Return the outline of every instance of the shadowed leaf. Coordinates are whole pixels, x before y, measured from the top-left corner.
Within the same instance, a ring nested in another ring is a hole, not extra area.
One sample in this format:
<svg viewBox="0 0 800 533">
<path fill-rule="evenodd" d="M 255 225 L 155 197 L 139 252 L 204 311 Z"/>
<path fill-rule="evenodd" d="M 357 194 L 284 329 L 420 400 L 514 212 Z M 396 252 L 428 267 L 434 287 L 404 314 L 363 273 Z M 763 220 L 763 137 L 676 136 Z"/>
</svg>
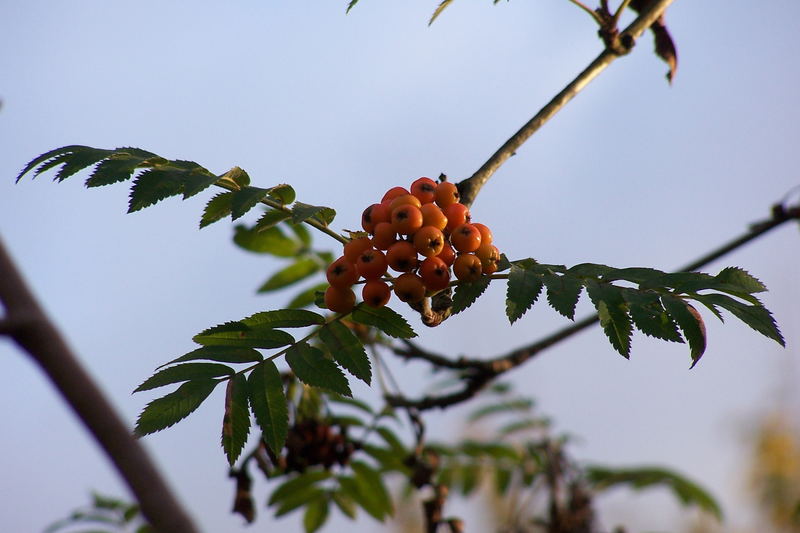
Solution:
<svg viewBox="0 0 800 533">
<path fill-rule="evenodd" d="M 175 391 L 165 396 L 148 403 L 138 418 L 134 432 L 137 436 L 142 436 L 162 430 L 175 424 L 197 409 L 219 383 L 213 379 L 202 379 L 184 383 Z"/>
<path fill-rule="evenodd" d="M 288 432 L 288 408 L 282 380 L 278 369 L 272 361 L 267 361 L 253 369 L 248 378 L 248 392 L 251 408 L 257 422 L 262 432 L 262 436 L 267 445 L 276 455 L 280 453 L 284 445 Z"/>
<path fill-rule="evenodd" d="M 243 374 L 238 374 L 228 381 L 226 393 L 221 442 L 224 451 L 230 465 L 233 465 L 241 453 L 250 431 L 250 413 L 248 407 L 248 385 L 247 380 Z"/>
</svg>

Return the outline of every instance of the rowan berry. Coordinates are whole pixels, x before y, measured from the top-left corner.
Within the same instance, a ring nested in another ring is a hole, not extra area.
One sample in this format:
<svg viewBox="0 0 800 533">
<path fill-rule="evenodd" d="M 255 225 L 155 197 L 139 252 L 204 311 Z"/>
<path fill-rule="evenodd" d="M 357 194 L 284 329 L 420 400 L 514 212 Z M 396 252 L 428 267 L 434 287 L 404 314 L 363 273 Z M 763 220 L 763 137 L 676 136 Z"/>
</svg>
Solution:
<svg viewBox="0 0 800 533">
<path fill-rule="evenodd" d="M 413 239 L 414 247 L 419 254 L 426 257 L 430 257 L 438 255 L 442 251 L 445 241 L 443 233 L 437 228 L 432 226 L 423 226 L 414 234 Z"/>
<path fill-rule="evenodd" d="M 338 313 L 349 313 L 355 305 L 355 295 L 352 289 L 348 287 L 343 288 L 331 286 L 327 288 L 324 296 L 325 306 L 331 311 Z"/>
<path fill-rule="evenodd" d="M 443 212 L 447 220 L 447 222 L 444 232 L 452 233 L 454 229 L 463 224 L 469 223 L 471 219 L 469 210 L 465 205 L 458 203 L 454 203 L 444 208 Z"/>
<path fill-rule="evenodd" d="M 351 263 L 355 264 L 360 254 L 364 251 L 373 247 L 372 241 L 369 237 L 365 236 L 363 237 L 359 237 L 351 240 L 344 245 L 344 257 Z"/>
<path fill-rule="evenodd" d="M 436 182 L 429 178 L 425 177 L 421 177 L 413 182 L 410 188 L 410 192 L 419 199 L 422 204 L 426 204 L 434 202 L 436 197 L 436 192 L 437 186 Z"/>
<path fill-rule="evenodd" d="M 421 301 L 424 297 L 426 292 L 426 287 L 422 280 L 418 275 L 411 273 L 403 273 L 394 280 L 393 287 L 395 293 L 401 301 L 413 303 Z"/>
<path fill-rule="evenodd" d="M 449 242 L 445 242 L 441 252 L 436 256 L 443 260 L 448 266 L 452 266 L 455 260 L 456 256 L 455 252 Z"/>
<path fill-rule="evenodd" d="M 457 279 L 469 282 L 478 280 L 482 273 L 482 264 L 480 258 L 473 254 L 465 253 L 467 254 L 460 254 L 455 260 L 453 267 L 453 272 Z"/>
<path fill-rule="evenodd" d="M 358 279 L 358 273 L 355 264 L 348 261 L 346 257 L 342 256 L 333 262 L 327 267 L 326 274 L 329 285 L 339 288 L 346 288 L 352 286 Z"/>
<path fill-rule="evenodd" d="M 481 223 L 471 222 L 472 225 L 476 227 L 479 231 L 481 235 L 481 245 L 491 244 L 493 241 L 493 235 L 490 229 L 485 225 Z"/>
<path fill-rule="evenodd" d="M 377 249 L 382 250 L 386 250 L 397 240 L 397 235 L 393 228 L 392 224 L 388 222 L 381 222 L 374 227 L 374 235 L 372 241 L 372 245 Z"/>
<path fill-rule="evenodd" d="M 356 267 L 358 274 L 366 279 L 377 279 L 387 272 L 388 264 L 386 258 L 383 252 L 375 249 L 367 249 L 357 258 Z"/>
<path fill-rule="evenodd" d="M 379 279 L 373 279 L 366 282 L 362 290 L 362 297 L 365 304 L 371 307 L 376 308 L 382 307 L 386 305 L 390 299 L 391 295 L 391 290 L 388 284 Z"/>
<path fill-rule="evenodd" d="M 423 217 L 423 226 L 432 226 L 437 228 L 443 232 L 447 226 L 448 220 L 441 208 L 433 203 L 422 204 L 420 210 Z"/>
<path fill-rule="evenodd" d="M 486 245 L 482 244 L 475 253 L 477 257 L 481 260 L 483 271 L 486 274 L 491 274 L 497 271 L 500 260 L 500 250 L 494 245 L 490 244 Z"/>
<path fill-rule="evenodd" d="M 435 201 L 441 208 L 458 202 L 460 198 L 457 186 L 454 183 L 445 181 L 438 184 L 435 193 Z"/>
<path fill-rule="evenodd" d="M 410 194 L 408 190 L 402 187 L 394 187 L 388 190 L 381 199 L 382 203 L 384 201 L 393 199 L 399 196 L 406 195 Z"/>
<path fill-rule="evenodd" d="M 410 235 L 422 227 L 422 215 L 420 209 L 412 205 L 401 205 L 392 211 L 391 222 L 394 229 L 397 233 L 404 235 Z"/>
<path fill-rule="evenodd" d="M 478 229 L 471 224 L 463 224 L 454 229 L 450 239 L 452 244 L 455 249 L 460 252 L 472 252 L 477 250 L 481 244 L 481 235 Z"/>
<path fill-rule="evenodd" d="M 446 263 L 437 257 L 428 257 L 420 265 L 419 274 L 422 279 L 425 286 L 429 291 L 438 291 L 444 289 L 449 284 L 450 278 L 450 270 Z"/>
<path fill-rule="evenodd" d="M 398 207 L 405 205 L 412 205 L 418 208 L 422 205 L 419 199 L 415 195 L 409 194 L 399 196 L 391 200 L 389 204 L 389 209 L 391 213 Z"/>
<path fill-rule="evenodd" d="M 381 222 L 389 222 L 391 213 L 387 204 L 377 203 L 379 204 L 373 204 L 365 209 L 362 215 L 362 228 L 369 233 L 373 233 L 375 225 Z"/>
<path fill-rule="evenodd" d="M 398 241 L 389 247 L 386 254 L 386 258 L 389 265 L 392 269 L 398 272 L 408 272 L 415 269 L 418 266 L 417 251 L 414 245 L 408 241 Z"/>
</svg>

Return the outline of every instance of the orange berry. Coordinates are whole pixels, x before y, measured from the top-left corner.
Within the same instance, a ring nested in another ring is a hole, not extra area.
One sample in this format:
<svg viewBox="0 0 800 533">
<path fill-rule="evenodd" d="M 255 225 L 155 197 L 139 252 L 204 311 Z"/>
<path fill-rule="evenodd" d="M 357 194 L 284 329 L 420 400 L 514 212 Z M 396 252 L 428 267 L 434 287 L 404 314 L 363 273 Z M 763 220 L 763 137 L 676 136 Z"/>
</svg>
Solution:
<svg viewBox="0 0 800 533">
<path fill-rule="evenodd" d="M 410 188 L 410 193 L 417 197 L 422 204 L 426 204 L 434 202 L 436 197 L 436 190 L 437 186 L 436 182 L 429 178 L 425 177 L 421 177 L 414 181 Z"/>
<path fill-rule="evenodd" d="M 426 291 L 426 287 L 421 278 L 415 274 L 411 273 L 403 273 L 395 279 L 393 284 L 394 292 L 401 301 L 414 303 L 420 301 L 424 298 Z"/>
<path fill-rule="evenodd" d="M 379 279 L 373 279 L 366 282 L 362 290 L 362 297 L 365 304 L 371 307 L 376 308 L 382 307 L 386 305 L 390 299 L 391 295 L 391 290 L 388 284 Z"/>
<path fill-rule="evenodd" d="M 327 288 L 324 296 L 325 306 L 331 311 L 338 313 L 349 313 L 355 305 L 355 294 L 351 288 L 342 288 L 331 286 Z"/>
<path fill-rule="evenodd" d="M 482 244 L 476 252 L 476 255 L 481 261 L 484 274 L 491 274 L 497 271 L 500 260 L 500 252 L 498 248 L 491 244 L 486 245 Z"/>
<path fill-rule="evenodd" d="M 382 203 L 384 201 L 393 199 L 399 196 L 406 195 L 410 194 L 408 190 L 402 187 L 394 187 L 388 190 L 381 199 Z"/>
<path fill-rule="evenodd" d="M 344 257 L 351 263 L 355 264 L 359 255 L 364 251 L 372 247 L 373 245 L 369 237 L 364 236 L 350 240 L 349 242 L 344 245 Z"/>
<path fill-rule="evenodd" d="M 386 250 L 397 240 L 397 235 L 393 228 L 392 224 L 388 222 L 381 222 L 374 227 L 374 236 L 372 240 L 372 245 L 377 249 L 382 250 Z"/>
<path fill-rule="evenodd" d="M 363 211 L 362 218 L 362 228 L 369 233 L 373 233 L 375 225 L 381 222 L 388 222 L 390 218 L 390 212 L 387 205 L 381 204 L 372 204 Z"/>
<path fill-rule="evenodd" d="M 328 281 L 331 286 L 339 288 L 346 288 L 352 286 L 358 279 L 358 273 L 355 264 L 349 261 L 343 256 L 331 263 L 326 270 L 326 276 Z"/>
<path fill-rule="evenodd" d="M 412 205 L 418 208 L 422 205 L 420 201 L 416 196 L 409 194 L 399 196 L 391 200 L 389 204 L 389 209 L 391 213 L 398 207 L 404 205 Z"/>
<path fill-rule="evenodd" d="M 437 257 L 443 260 L 448 266 L 452 266 L 455 260 L 456 256 L 455 252 L 452 247 L 449 243 L 445 241 L 444 245 Z"/>
<path fill-rule="evenodd" d="M 425 286 L 429 291 L 438 291 L 444 289 L 449 284 L 450 278 L 450 272 L 449 268 L 444 261 L 436 257 L 429 257 L 422 262 L 419 269 L 419 274 L 422 279 Z"/>
<path fill-rule="evenodd" d="M 356 267 L 358 274 L 366 279 L 377 279 L 387 272 L 388 264 L 385 255 L 381 251 L 373 249 L 367 249 L 357 258 Z"/>
<path fill-rule="evenodd" d="M 481 223 L 469 222 L 478 229 L 481 235 L 481 241 L 482 245 L 489 244 L 493 243 L 493 235 L 490 229 L 485 225 Z"/>
<path fill-rule="evenodd" d="M 457 227 L 465 223 L 469 223 L 471 218 L 469 210 L 465 205 L 458 203 L 454 203 L 444 208 L 443 212 L 447 220 L 447 223 L 444 231 L 450 233 Z"/>
<path fill-rule="evenodd" d="M 457 186 L 454 183 L 445 181 L 446 182 L 439 183 L 435 192 L 435 201 L 441 208 L 458 202 L 460 198 Z"/>
<path fill-rule="evenodd" d="M 412 205 L 401 205 L 392 211 L 391 220 L 392 225 L 395 231 L 402 235 L 408 235 L 413 233 L 422 227 L 422 215 L 420 209 Z"/>
<path fill-rule="evenodd" d="M 426 203 L 428 204 L 423 204 L 420 210 L 423 216 L 423 226 L 432 226 L 444 231 L 447 224 L 448 220 L 440 207 L 433 203 Z"/>
<path fill-rule="evenodd" d="M 458 280 L 470 282 L 479 279 L 482 273 L 482 266 L 481 259 L 475 255 L 466 253 L 468 254 L 460 254 L 455 260 L 453 267 L 453 272 Z"/>
<path fill-rule="evenodd" d="M 411 242 L 405 241 L 398 241 L 390 246 L 386 254 L 386 258 L 389 265 L 392 269 L 398 272 L 408 272 L 415 269 L 418 265 L 417 252 L 416 248 Z"/>
<path fill-rule="evenodd" d="M 481 235 L 478 229 L 471 224 L 462 224 L 454 230 L 450 238 L 452 244 L 455 249 L 460 252 L 472 252 L 477 250 L 481 244 Z"/>
<path fill-rule="evenodd" d="M 432 226 L 424 226 L 414 234 L 413 239 L 414 246 L 419 254 L 427 257 L 437 256 L 442 250 L 445 240 L 443 233 L 437 228 Z"/>
</svg>

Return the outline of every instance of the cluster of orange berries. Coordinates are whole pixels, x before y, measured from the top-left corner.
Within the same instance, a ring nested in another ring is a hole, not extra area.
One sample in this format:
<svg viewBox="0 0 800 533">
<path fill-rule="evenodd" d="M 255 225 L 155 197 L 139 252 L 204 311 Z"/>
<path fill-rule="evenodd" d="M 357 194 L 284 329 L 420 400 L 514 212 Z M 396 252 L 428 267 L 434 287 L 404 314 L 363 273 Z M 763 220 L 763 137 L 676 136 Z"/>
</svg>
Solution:
<svg viewBox="0 0 800 533">
<path fill-rule="evenodd" d="M 375 308 L 384 306 L 390 300 L 392 291 L 403 302 L 414 303 L 447 287 L 451 279 L 451 271 L 459 281 L 475 281 L 485 274 L 491 274 L 497 271 L 500 255 L 498 248 L 492 244 L 492 233 L 486 225 L 471 222 L 469 209 L 459 202 L 459 193 L 455 183 L 444 181 L 438 183 L 426 176 L 413 181 L 409 190 L 398 186 L 387 191 L 380 202 L 367 207 L 362 216 L 362 227 L 367 234 L 356 234 L 344 247 L 344 253 L 327 268 L 327 279 L 330 285 L 325 294 L 325 304 L 332 312 L 347 313 L 356 305 L 353 285 L 363 278 L 362 296 L 364 303 Z M 389 268 L 399 273 L 396 278 L 386 275 Z"/>
</svg>

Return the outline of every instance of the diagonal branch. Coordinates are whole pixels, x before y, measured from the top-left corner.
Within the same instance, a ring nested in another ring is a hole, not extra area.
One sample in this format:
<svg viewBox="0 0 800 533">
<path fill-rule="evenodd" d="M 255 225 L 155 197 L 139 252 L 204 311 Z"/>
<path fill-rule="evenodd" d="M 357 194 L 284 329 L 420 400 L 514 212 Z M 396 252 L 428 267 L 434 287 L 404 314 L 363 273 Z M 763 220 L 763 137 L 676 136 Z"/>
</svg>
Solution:
<svg viewBox="0 0 800 533">
<path fill-rule="evenodd" d="M 500 147 L 472 176 L 459 183 L 462 204 L 470 206 L 475 200 L 480 190 L 498 169 L 504 163 L 537 131 L 619 56 L 627 53 L 645 30 L 662 15 L 673 0 L 656 0 L 620 34 L 615 36 L 615 43 L 608 47 L 595 59 L 573 80 Z"/>
<path fill-rule="evenodd" d="M 194 533 L 198 531 L 171 492 L 143 448 L 92 379 L 79 363 L 61 335 L 47 317 L 29 289 L 0 240 L 0 299 L 7 313 L 0 323 L 0 333 L 9 336 L 41 367 L 53 384 L 103 449 L 140 503 L 143 514 L 156 531 L 163 533 Z"/>
</svg>

